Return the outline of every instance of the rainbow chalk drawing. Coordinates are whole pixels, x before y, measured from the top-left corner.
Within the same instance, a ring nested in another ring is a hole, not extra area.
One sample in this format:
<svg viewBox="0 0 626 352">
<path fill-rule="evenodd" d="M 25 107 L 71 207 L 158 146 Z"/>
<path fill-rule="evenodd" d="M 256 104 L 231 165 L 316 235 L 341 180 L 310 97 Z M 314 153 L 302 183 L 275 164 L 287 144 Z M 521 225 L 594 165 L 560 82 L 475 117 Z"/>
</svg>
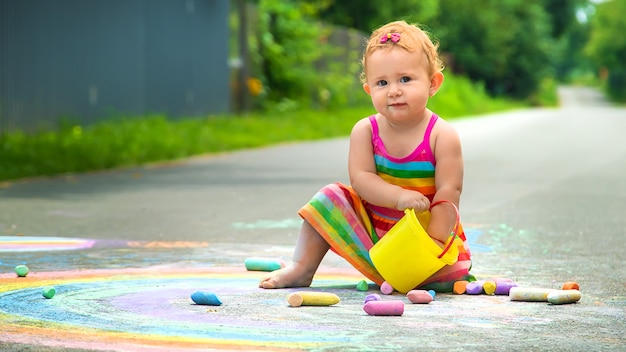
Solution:
<svg viewBox="0 0 626 352">
<path fill-rule="evenodd" d="M 581 299 L 581 295 L 580 291 L 572 289 L 568 289 L 566 290 L 557 290 L 550 292 L 547 296 L 547 301 L 552 304 L 556 305 L 565 304 L 576 303 Z"/>
<path fill-rule="evenodd" d="M 258 285 L 258 273 L 250 272 L 239 266 L 230 267 L 182 266 L 174 265 L 139 268 L 67 270 L 50 272 L 42 271 L 32 272 L 27 279 L 16 277 L 15 273 L 0 273 L 0 310 L 1 342 L 29 344 L 36 340 L 38 345 L 89 350 L 109 350 L 113 344 L 118 350 L 141 351 L 164 348 L 179 351 L 196 351 L 237 349 L 258 350 L 285 350 L 322 348 L 350 341 L 361 343 L 365 337 L 354 333 L 356 329 L 330 330 L 305 317 L 311 313 L 286 307 L 282 290 L 259 290 Z M 335 290 L 356 299 L 363 294 L 354 290 L 354 283 L 362 278 L 362 274 L 352 269 L 340 269 L 322 268 L 316 274 L 314 285 L 326 287 L 346 287 Z M 190 301 L 190 293 L 196 291 L 213 292 L 226 301 L 217 311 L 207 311 L 206 306 L 197 305 Z M 63 292 L 63 297 L 43 300 L 42 287 L 53 286 L 58 293 Z M 226 302 L 250 302 L 243 315 L 240 306 Z M 304 335 L 284 334 L 295 329 L 308 332 Z M 281 314 L 267 315 L 268 310 L 282 310 Z M 263 320 L 249 318 L 263 316 Z"/>
<path fill-rule="evenodd" d="M 404 302 L 399 300 L 377 300 L 379 301 L 373 300 L 375 301 L 370 301 L 364 304 L 363 309 L 368 315 L 377 316 L 401 316 L 404 312 Z"/>
<path fill-rule="evenodd" d="M 328 292 L 302 291 L 288 295 L 287 300 L 288 304 L 293 307 L 308 306 L 328 306 L 340 303 L 340 298 L 335 294 Z"/>
</svg>

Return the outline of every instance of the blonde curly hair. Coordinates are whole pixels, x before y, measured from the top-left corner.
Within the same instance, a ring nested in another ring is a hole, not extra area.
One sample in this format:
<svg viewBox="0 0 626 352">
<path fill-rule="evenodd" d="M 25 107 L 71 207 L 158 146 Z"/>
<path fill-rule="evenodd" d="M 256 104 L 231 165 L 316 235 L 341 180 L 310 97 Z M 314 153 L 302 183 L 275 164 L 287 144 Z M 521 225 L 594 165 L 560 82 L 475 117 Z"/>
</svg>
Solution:
<svg viewBox="0 0 626 352">
<path fill-rule="evenodd" d="M 368 41 L 361 61 L 362 69 L 360 77 L 362 83 L 365 83 L 367 71 L 367 59 L 373 52 L 383 49 L 387 50 L 392 47 L 397 46 L 409 52 L 416 52 L 420 50 L 425 54 L 428 64 L 428 71 L 431 76 L 437 72 L 443 71 L 444 66 L 438 52 L 438 43 L 433 41 L 427 32 L 416 25 L 409 24 L 405 21 L 395 21 L 384 25 L 373 31 Z M 389 40 L 381 42 L 382 36 L 388 36 L 394 33 L 400 34 L 400 39 L 396 42 Z"/>
</svg>

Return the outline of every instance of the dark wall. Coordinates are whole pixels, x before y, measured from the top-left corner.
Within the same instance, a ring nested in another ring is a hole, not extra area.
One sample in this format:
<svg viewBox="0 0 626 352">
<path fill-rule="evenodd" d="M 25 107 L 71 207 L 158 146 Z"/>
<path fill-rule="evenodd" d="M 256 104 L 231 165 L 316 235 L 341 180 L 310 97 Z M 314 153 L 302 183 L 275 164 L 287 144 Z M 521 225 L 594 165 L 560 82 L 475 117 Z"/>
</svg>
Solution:
<svg viewBox="0 0 626 352">
<path fill-rule="evenodd" d="M 166 113 L 170 118 L 200 116 L 228 111 L 230 103 L 228 57 L 228 0 L 0 0 L 0 131 L 18 128 L 32 130 L 36 128 L 56 126 L 56 121 L 65 118 L 84 124 L 115 115 L 133 115 L 153 113 Z"/>
</svg>

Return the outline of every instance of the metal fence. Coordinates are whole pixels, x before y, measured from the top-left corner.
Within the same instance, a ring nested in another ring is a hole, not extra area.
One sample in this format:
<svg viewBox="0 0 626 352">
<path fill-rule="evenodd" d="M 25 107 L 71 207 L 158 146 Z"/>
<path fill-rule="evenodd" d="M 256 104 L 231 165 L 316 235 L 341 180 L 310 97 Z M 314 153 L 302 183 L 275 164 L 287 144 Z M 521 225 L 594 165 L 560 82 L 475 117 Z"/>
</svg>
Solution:
<svg viewBox="0 0 626 352">
<path fill-rule="evenodd" d="M 0 132 L 18 129 L 29 131 L 56 126 L 63 119 L 85 125 L 113 116 L 136 116 L 153 113 L 164 113 L 170 118 L 204 116 L 228 111 L 230 103 L 228 56 L 228 0 L 0 0 Z"/>
</svg>

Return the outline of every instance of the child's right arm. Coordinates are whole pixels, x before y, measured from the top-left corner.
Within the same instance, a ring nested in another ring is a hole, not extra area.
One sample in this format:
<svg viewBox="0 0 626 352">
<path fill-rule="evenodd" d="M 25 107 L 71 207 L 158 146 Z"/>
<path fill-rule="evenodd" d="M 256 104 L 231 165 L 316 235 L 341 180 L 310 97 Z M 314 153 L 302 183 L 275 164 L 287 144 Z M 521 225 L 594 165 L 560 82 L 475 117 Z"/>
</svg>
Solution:
<svg viewBox="0 0 626 352">
<path fill-rule="evenodd" d="M 430 203 L 427 197 L 418 192 L 404 189 L 398 186 L 390 184 L 377 175 L 374 159 L 374 153 L 372 143 L 372 135 L 371 126 L 368 117 L 357 122 L 353 128 L 350 137 L 350 145 L 348 165 L 350 180 L 352 186 L 360 197 L 369 203 L 374 205 L 401 210 L 408 208 L 412 208 L 419 212 L 428 210 Z"/>
</svg>

